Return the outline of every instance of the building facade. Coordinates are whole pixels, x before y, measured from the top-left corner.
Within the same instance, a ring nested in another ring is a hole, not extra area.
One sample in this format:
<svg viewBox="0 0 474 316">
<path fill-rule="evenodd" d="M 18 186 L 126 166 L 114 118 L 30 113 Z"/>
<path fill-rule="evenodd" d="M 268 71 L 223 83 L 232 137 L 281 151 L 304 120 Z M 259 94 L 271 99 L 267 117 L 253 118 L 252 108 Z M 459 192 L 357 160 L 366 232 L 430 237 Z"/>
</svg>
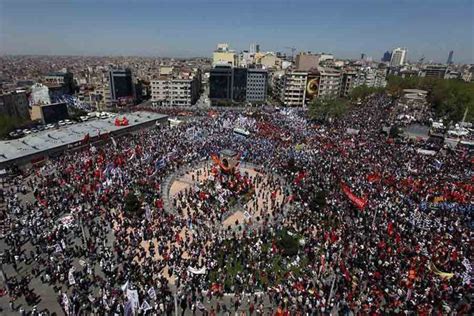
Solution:
<svg viewBox="0 0 474 316">
<path fill-rule="evenodd" d="M 213 53 L 213 58 L 212 65 L 213 67 L 218 66 L 229 66 L 233 67 L 237 66 L 238 62 L 238 57 L 235 51 L 229 49 L 229 48 L 228 44 L 224 43 L 225 44 L 218 44 L 217 48 Z"/>
<path fill-rule="evenodd" d="M 30 105 L 47 104 L 51 103 L 51 101 L 48 87 L 42 84 L 38 83 L 35 84 L 30 87 L 31 91 L 30 96 Z"/>
<path fill-rule="evenodd" d="M 232 81 L 233 71 L 232 67 L 228 66 L 217 66 L 210 70 L 209 85 L 209 97 L 212 103 L 221 102 L 232 102 Z"/>
<path fill-rule="evenodd" d="M 65 94 L 74 94 L 75 90 L 74 78 L 72 73 L 70 72 L 53 72 L 55 73 L 50 73 L 44 76 L 43 75 L 42 81 L 45 85 L 50 86 L 60 86 L 62 87 Z"/>
<path fill-rule="evenodd" d="M 257 103 L 266 101 L 267 94 L 268 76 L 268 72 L 264 70 L 256 69 L 248 69 L 247 74 L 246 101 L 252 103 Z"/>
<path fill-rule="evenodd" d="M 296 62 L 295 60 L 296 66 L 296 70 L 301 71 L 309 71 L 310 69 L 318 67 L 319 65 L 321 55 L 317 54 L 305 53 L 300 53 L 296 55 Z"/>
<path fill-rule="evenodd" d="M 218 66 L 210 70 L 209 87 L 209 98 L 213 104 L 240 103 L 248 102 L 249 103 L 261 103 L 265 101 L 267 96 L 268 72 L 262 69 L 248 68 L 233 68 L 229 66 Z"/>
<path fill-rule="evenodd" d="M 195 104 L 199 97 L 200 83 L 201 80 L 200 73 L 181 73 L 175 75 L 171 73 L 167 76 L 161 76 L 157 79 L 150 82 L 151 94 L 151 101 L 157 104 L 165 106 L 190 106 Z M 196 71 L 200 72 L 200 70 Z"/>
<path fill-rule="evenodd" d="M 283 77 L 282 87 L 280 95 L 281 95 L 281 102 L 286 106 L 305 106 L 306 88 L 308 76 L 307 72 L 294 71 L 286 73 Z"/>
<path fill-rule="evenodd" d="M 30 115 L 29 114 L 29 105 L 28 98 L 25 91 L 15 91 L 10 93 L 0 94 L 0 114 L 6 115 L 15 118 L 25 119 L 29 119 Z"/>
<path fill-rule="evenodd" d="M 444 79 L 446 75 L 448 68 L 446 65 L 426 65 L 426 66 L 422 68 L 419 74 L 420 77 L 439 78 Z"/>
<path fill-rule="evenodd" d="M 340 71 L 332 68 L 328 68 L 318 67 L 317 72 L 319 75 L 318 93 L 317 97 L 329 98 L 333 98 L 339 96 L 341 87 L 342 75 Z"/>
<path fill-rule="evenodd" d="M 342 73 L 341 83 L 340 96 L 343 97 L 348 97 L 353 89 L 358 86 L 358 72 L 354 70 L 347 70 Z"/>
</svg>

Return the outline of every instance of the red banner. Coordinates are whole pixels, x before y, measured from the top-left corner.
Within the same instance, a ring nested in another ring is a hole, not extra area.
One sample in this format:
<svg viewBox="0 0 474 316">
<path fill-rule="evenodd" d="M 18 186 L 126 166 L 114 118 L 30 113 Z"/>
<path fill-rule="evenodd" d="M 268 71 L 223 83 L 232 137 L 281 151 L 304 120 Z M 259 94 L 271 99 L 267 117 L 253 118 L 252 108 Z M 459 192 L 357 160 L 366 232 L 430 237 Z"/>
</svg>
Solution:
<svg viewBox="0 0 474 316">
<path fill-rule="evenodd" d="M 379 173 L 375 172 L 370 174 L 367 177 L 368 182 L 372 182 L 371 183 L 380 181 L 381 179 L 381 175 Z"/>
<path fill-rule="evenodd" d="M 341 182 L 341 186 L 342 190 L 351 201 L 361 210 L 365 208 L 367 204 L 367 200 L 359 197 L 354 194 L 351 190 L 349 186 L 343 182 Z"/>
</svg>

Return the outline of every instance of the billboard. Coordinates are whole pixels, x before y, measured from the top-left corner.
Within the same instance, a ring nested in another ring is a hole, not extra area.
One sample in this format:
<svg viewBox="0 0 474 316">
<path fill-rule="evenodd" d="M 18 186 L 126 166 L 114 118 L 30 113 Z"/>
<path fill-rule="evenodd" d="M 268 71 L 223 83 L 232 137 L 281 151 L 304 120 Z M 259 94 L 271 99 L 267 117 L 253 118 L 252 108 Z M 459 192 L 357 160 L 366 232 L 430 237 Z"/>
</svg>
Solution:
<svg viewBox="0 0 474 316">
<path fill-rule="evenodd" d="M 58 103 L 41 106 L 42 116 L 44 124 L 56 123 L 57 122 L 61 120 L 68 119 L 69 117 L 68 113 L 67 104 L 64 102 L 60 103 Z"/>
</svg>

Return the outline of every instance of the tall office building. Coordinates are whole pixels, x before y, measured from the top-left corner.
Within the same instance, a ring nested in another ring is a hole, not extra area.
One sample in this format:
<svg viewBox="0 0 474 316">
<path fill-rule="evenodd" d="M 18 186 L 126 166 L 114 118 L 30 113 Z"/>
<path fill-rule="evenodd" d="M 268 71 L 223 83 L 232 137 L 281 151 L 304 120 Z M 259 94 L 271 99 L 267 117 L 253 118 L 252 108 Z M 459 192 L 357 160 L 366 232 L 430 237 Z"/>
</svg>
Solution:
<svg viewBox="0 0 474 316">
<path fill-rule="evenodd" d="M 267 82 L 268 73 L 266 70 L 258 69 L 234 68 L 227 66 L 218 66 L 210 70 L 209 87 L 209 97 L 212 103 L 217 105 L 221 104 L 226 105 L 233 102 L 237 103 L 252 102 L 259 103 L 264 102 L 266 98 Z"/>
<path fill-rule="evenodd" d="M 404 65 L 406 61 L 406 56 L 407 52 L 406 48 L 397 48 L 392 51 L 392 53 L 390 62 L 390 66 L 395 67 Z"/>
<path fill-rule="evenodd" d="M 390 51 L 386 51 L 383 56 L 381 60 L 383 62 L 390 62 L 391 58 L 392 53 L 391 55 Z"/>
<path fill-rule="evenodd" d="M 214 103 L 227 102 L 231 102 L 232 98 L 232 77 L 233 71 L 232 67 L 228 66 L 217 66 L 210 70 L 209 85 L 209 96 L 210 100 Z"/>
<path fill-rule="evenodd" d="M 453 64 L 453 56 L 454 52 L 451 50 L 449 53 L 447 61 L 448 66 L 449 65 Z"/>
<path fill-rule="evenodd" d="M 259 52 L 259 45 L 254 43 L 253 42 L 250 46 L 249 52 L 250 54 L 254 54 Z"/>
<path fill-rule="evenodd" d="M 135 95 L 132 73 L 130 69 L 123 69 L 119 70 L 111 70 L 109 73 L 109 78 L 111 97 L 111 102 L 124 102 L 129 103 L 134 101 Z"/>
</svg>

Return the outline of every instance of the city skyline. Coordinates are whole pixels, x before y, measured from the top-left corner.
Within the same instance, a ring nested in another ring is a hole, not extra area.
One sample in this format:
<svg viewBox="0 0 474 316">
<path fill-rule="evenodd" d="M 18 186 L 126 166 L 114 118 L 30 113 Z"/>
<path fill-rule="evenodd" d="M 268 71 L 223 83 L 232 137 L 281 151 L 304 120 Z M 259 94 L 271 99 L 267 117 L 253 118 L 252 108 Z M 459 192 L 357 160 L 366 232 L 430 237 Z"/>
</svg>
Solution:
<svg viewBox="0 0 474 316">
<path fill-rule="evenodd" d="M 216 1 L 163 1 L 158 4 L 150 1 L 94 1 L 84 0 L 71 2 L 53 1 L 17 1 L 3 0 L 0 4 L 0 54 L 40 55 L 129 56 L 170 57 L 210 57 L 218 42 L 227 42 L 235 51 L 248 50 L 251 43 L 258 43 L 263 51 L 278 51 L 291 54 L 287 47 L 294 47 L 299 51 L 325 52 L 332 53 L 339 58 L 358 59 L 362 53 L 374 60 L 380 60 L 385 51 L 400 47 L 408 48 L 407 59 L 413 62 L 424 56 L 426 61 L 445 62 L 450 51 L 454 50 L 454 63 L 474 63 L 472 22 L 473 18 L 473 2 L 464 0 L 450 1 L 335 1 L 330 3 L 325 1 L 260 1 L 256 3 L 244 0 L 237 3 L 220 3 Z"/>
</svg>

